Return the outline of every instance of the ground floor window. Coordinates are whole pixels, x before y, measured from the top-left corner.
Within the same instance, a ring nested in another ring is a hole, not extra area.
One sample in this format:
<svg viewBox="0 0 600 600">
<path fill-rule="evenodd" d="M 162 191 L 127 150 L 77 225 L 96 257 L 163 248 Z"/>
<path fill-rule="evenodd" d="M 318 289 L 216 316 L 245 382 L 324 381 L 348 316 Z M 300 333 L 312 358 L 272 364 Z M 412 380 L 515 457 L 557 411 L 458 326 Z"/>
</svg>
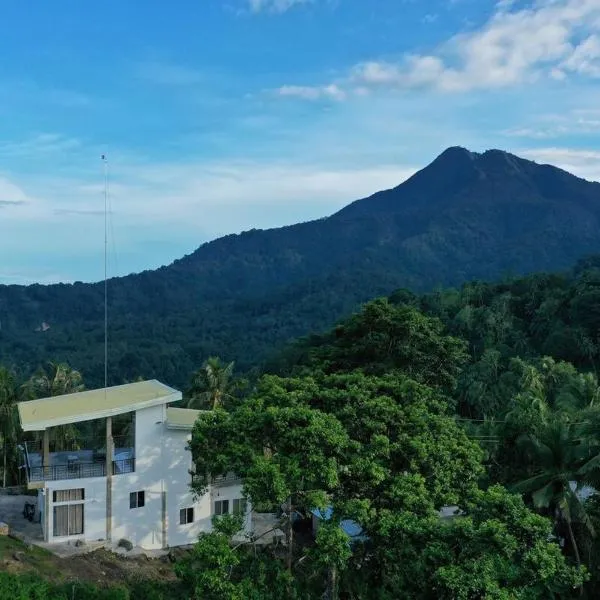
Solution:
<svg viewBox="0 0 600 600">
<path fill-rule="evenodd" d="M 237 514 L 245 515 L 246 511 L 246 505 L 247 507 L 246 499 L 242 498 L 240 499 L 234 499 L 233 502 L 233 514 L 239 515 Z"/>
<path fill-rule="evenodd" d="M 185 508 L 180 510 L 180 524 L 184 525 L 187 524 L 193 523 L 194 519 L 194 509 L 192 508 Z"/>
<path fill-rule="evenodd" d="M 53 508 L 53 535 L 57 537 L 80 535 L 84 533 L 84 489 L 80 488 L 76 489 L 58 490 L 53 491 L 53 502 L 57 503 Z"/>
</svg>

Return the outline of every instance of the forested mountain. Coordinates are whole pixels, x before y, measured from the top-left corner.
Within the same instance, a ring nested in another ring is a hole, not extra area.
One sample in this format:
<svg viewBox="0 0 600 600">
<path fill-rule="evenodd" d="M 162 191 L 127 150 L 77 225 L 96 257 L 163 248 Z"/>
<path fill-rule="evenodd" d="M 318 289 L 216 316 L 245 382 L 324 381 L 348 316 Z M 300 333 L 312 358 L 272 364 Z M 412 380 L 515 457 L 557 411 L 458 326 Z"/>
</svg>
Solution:
<svg viewBox="0 0 600 600">
<path fill-rule="evenodd" d="M 110 325 L 110 385 L 140 376 L 161 378 L 176 386 L 186 384 L 193 369 L 212 353 L 237 362 L 238 371 L 254 367 L 284 342 L 307 333 L 325 329 L 365 300 L 403 288 L 422 292 L 475 279 L 497 279 L 504 274 L 566 269 L 583 256 L 600 251 L 600 184 L 585 181 L 554 167 L 537 164 L 495 149 L 481 154 L 451 147 L 424 169 L 399 186 L 353 203 L 328 218 L 277 229 L 251 231 L 218 239 L 166 267 L 109 281 Z M 46 360 L 65 361 L 81 371 L 89 387 L 101 384 L 103 348 L 103 284 L 76 283 L 46 286 L 0 286 L 0 361 L 28 374 Z"/>
</svg>

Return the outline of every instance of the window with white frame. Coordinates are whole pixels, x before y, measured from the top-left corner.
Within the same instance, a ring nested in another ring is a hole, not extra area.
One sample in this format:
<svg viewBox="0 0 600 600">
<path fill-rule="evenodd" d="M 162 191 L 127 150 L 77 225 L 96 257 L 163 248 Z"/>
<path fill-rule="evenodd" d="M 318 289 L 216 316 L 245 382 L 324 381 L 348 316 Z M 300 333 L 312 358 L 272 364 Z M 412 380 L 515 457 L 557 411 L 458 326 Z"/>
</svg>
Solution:
<svg viewBox="0 0 600 600">
<path fill-rule="evenodd" d="M 184 525 L 188 524 L 193 523 L 194 519 L 194 511 L 193 507 L 188 508 L 180 509 L 180 524 Z"/>
<path fill-rule="evenodd" d="M 145 491 L 140 491 L 136 492 L 130 492 L 130 509 L 140 508 L 145 505 Z"/>
<path fill-rule="evenodd" d="M 219 500 L 214 502 L 214 514 L 218 516 L 222 515 L 229 514 L 229 500 Z"/>
<path fill-rule="evenodd" d="M 78 489 L 53 490 L 53 535 L 56 537 L 63 537 L 75 535 L 80 535 L 84 533 L 84 509 L 85 493 L 83 488 L 76 488 Z"/>
</svg>

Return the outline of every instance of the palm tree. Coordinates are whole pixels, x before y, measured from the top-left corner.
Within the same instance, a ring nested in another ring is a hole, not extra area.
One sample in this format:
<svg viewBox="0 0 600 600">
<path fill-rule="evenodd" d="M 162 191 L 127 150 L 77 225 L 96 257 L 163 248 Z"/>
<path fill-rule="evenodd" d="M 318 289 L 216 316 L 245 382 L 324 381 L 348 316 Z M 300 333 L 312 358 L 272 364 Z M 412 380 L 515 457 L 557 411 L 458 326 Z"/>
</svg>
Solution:
<svg viewBox="0 0 600 600">
<path fill-rule="evenodd" d="M 600 388 L 596 374 L 589 373 L 579 373 L 568 382 L 560 392 L 557 399 L 557 406 L 566 412 L 589 411 L 593 411 L 600 406 Z"/>
<path fill-rule="evenodd" d="M 81 374 L 64 363 L 60 363 L 48 362 L 45 367 L 39 369 L 30 379 L 25 385 L 26 392 L 33 398 L 42 398 L 63 395 L 83 391 L 85 388 Z"/>
<path fill-rule="evenodd" d="M 573 529 L 573 523 L 577 522 L 584 526 L 590 536 L 595 536 L 594 528 L 578 491 L 584 483 L 595 483 L 600 472 L 600 457 L 595 446 L 591 444 L 580 426 L 557 418 L 548 423 L 535 434 L 526 434 L 517 441 L 535 474 L 513 485 L 512 489 L 530 497 L 535 508 L 552 517 L 558 526 L 563 525 L 567 531 L 571 548 L 577 564 L 581 563 L 579 550 Z"/>
<path fill-rule="evenodd" d="M 28 381 L 23 387 L 26 395 L 31 399 L 45 398 L 79 392 L 85 389 L 81 373 L 64 363 L 48 362 L 45 366 L 39 369 Z M 75 426 L 71 425 L 52 427 L 51 432 L 52 439 L 56 446 L 66 447 L 70 443 L 74 443 L 81 437 Z"/>
<path fill-rule="evenodd" d="M 233 377 L 234 361 L 227 364 L 222 363 L 218 357 L 210 357 L 205 361 L 200 369 L 193 375 L 192 382 L 189 393 L 190 397 L 187 404 L 189 408 L 214 409 L 222 407 L 226 399 L 233 399 L 232 393 L 234 384 Z"/>
<path fill-rule="evenodd" d="M 18 388 L 14 374 L 5 367 L 0 366 L 0 435 L 2 439 L 3 467 L 3 478 L 2 485 L 6 488 L 7 477 L 7 473 L 9 466 L 9 455 L 12 449 L 16 448 L 19 429 L 19 423 L 17 413 L 16 404 L 18 400 Z M 11 459 L 15 458 L 14 453 Z"/>
</svg>

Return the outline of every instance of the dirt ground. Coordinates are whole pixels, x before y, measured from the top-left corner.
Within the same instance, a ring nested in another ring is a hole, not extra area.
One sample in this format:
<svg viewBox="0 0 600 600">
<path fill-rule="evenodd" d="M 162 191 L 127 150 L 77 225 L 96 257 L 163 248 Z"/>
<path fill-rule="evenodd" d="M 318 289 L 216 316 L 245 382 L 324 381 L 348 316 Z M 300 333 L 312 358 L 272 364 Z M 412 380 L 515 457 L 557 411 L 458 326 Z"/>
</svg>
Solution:
<svg viewBox="0 0 600 600">
<path fill-rule="evenodd" d="M 18 573 L 33 571 L 48 580 L 56 582 L 75 581 L 83 581 L 105 585 L 108 581 L 112 584 L 142 579 L 158 581 L 174 581 L 176 577 L 173 571 L 173 564 L 168 557 L 157 559 L 148 559 L 144 557 L 124 558 L 101 549 L 84 555 L 65 558 L 60 558 L 49 552 L 36 546 L 28 545 L 7 536 L 0 536 L 0 570 Z"/>
</svg>

